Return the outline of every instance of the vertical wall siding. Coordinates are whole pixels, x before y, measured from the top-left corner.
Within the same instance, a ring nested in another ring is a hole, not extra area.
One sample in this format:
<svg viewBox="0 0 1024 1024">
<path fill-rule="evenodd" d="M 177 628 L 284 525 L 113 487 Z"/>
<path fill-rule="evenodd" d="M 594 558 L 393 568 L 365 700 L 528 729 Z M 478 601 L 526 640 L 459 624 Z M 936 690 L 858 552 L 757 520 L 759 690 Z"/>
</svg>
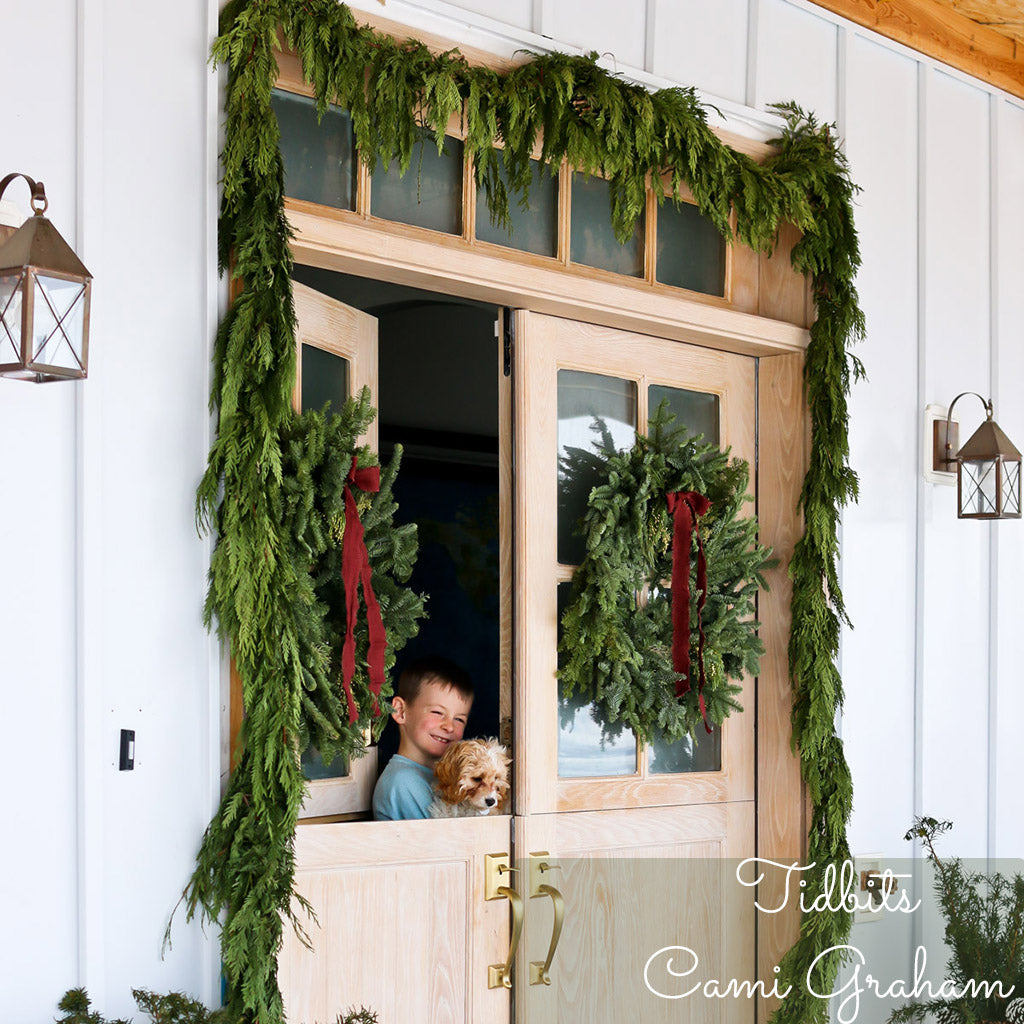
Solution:
<svg viewBox="0 0 1024 1024">
<path fill-rule="evenodd" d="M 756 104 L 761 107 L 769 103 L 794 100 L 805 109 L 814 113 L 823 124 L 835 121 L 838 109 L 838 31 L 834 22 L 811 14 L 782 0 L 761 0 L 759 6 L 757 52 Z"/>
<path fill-rule="evenodd" d="M 0 1020 L 41 1021 L 53 1019 L 54 995 L 75 978 L 77 951 L 75 708 L 75 394 L 76 386 L 39 386 L 0 379 L 0 450 L 3 476 L 0 527 L 3 568 L 0 578 L 0 688 L 5 726 L 0 752 L 4 815 L 0 860 L 4 908 L 0 920 Z M 12 5 L 4 13 L 5 58 L 0 63 L 0 92 L 19 101 L 5 102 L 0 150 L 0 177 L 17 170 L 45 182 L 53 222 L 71 243 L 75 244 L 75 0 L 54 0 L 46 30 L 47 75 L 62 102 L 56 103 L 42 90 L 24 88 L 37 77 L 33 65 L 10 57 L 29 48 L 41 31 L 33 5 Z M 5 194 L 29 214 L 29 191 L 18 181 Z"/>
<path fill-rule="evenodd" d="M 923 640 L 923 729 L 921 809 L 926 813 L 955 821 L 957 828 L 947 847 L 983 856 L 987 833 L 986 781 L 987 777 L 989 648 L 989 525 L 956 520 L 956 488 L 926 485 L 923 506 L 923 605 L 917 612 Z M 925 318 L 921 354 L 924 364 L 924 399 L 946 405 L 962 390 L 988 392 L 990 379 L 989 117 L 987 93 L 936 70 L 929 74 L 924 122 L 925 197 L 922 209 L 925 245 L 923 282 Z M 956 406 L 966 439 L 985 417 L 980 402 L 967 398 Z"/>
<path fill-rule="evenodd" d="M 904 854 L 899 841 L 913 813 L 916 547 L 916 525 L 919 417 L 917 390 L 918 167 L 917 154 L 917 63 L 866 38 L 855 38 L 851 45 L 848 72 L 846 147 L 861 189 L 855 208 L 864 264 L 857 283 L 870 330 L 857 353 L 865 365 L 869 381 L 856 386 L 850 399 L 851 461 L 858 471 L 863 499 L 845 515 L 843 538 L 843 587 L 856 629 L 844 637 L 842 663 L 846 694 L 842 731 L 856 786 L 856 809 L 850 837 L 854 851 Z M 886 750 L 885 770 L 879 770 L 878 750 Z"/>
<path fill-rule="evenodd" d="M 1024 817 L 1020 793 L 1024 764 L 1021 751 L 1020 723 L 1024 721 L 1024 634 L 1021 583 L 1024 569 L 1024 522 L 1008 522 L 995 525 L 996 547 L 994 599 L 996 631 L 993 663 L 995 696 L 990 712 L 991 786 L 989 796 L 994 807 L 990 817 L 991 853 L 998 857 L 1021 857 L 1024 852 Z M 1024 376 L 1024 255 L 1024 190 L 1020 188 L 1024 141 L 1024 108 L 994 97 L 994 183 L 993 193 L 994 267 L 994 338 L 997 347 L 992 384 L 998 422 L 1019 447 L 1024 451 L 1024 403 L 1021 399 Z"/>
<path fill-rule="evenodd" d="M 648 18 L 653 24 L 653 47 L 650 71 L 661 77 L 678 82 L 696 84 L 709 93 L 739 103 L 746 102 L 746 91 L 749 11 L 747 0 L 722 0 L 716 4 L 714 18 L 708 18 L 708 6 L 705 0 L 650 0 Z"/>
</svg>

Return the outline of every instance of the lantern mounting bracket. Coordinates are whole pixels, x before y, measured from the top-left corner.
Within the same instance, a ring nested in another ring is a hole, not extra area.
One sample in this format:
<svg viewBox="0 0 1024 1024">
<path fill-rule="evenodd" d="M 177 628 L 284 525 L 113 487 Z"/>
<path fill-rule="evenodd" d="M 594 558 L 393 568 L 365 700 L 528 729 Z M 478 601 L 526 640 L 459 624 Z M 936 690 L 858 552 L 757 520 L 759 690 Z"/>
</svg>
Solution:
<svg viewBox="0 0 1024 1024">
<path fill-rule="evenodd" d="M 993 414 L 993 405 L 991 399 L 986 399 L 978 393 L 969 391 L 958 394 L 951 402 L 946 415 L 945 432 L 941 439 L 937 430 L 934 441 L 933 470 L 943 472 L 956 472 L 947 468 L 956 465 L 954 446 L 957 442 L 956 431 L 952 429 L 955 422 L 952 418 L 953 408 L 960 399 L 969 395 L 976 397 L 983 403 L 986 411 L 986 420 L 991 421 Z"/>
</svg>

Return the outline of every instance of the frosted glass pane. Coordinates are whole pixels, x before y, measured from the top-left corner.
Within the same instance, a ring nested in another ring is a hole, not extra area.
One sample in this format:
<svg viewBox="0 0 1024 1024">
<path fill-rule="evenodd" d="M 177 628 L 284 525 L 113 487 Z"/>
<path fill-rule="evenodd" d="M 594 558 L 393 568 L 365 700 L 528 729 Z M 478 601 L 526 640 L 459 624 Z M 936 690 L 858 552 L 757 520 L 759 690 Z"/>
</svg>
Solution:
<svg viewBox="0 0 1024 1024">
<path fill-rule="evenodd" d="M 331 412 L 338 412 L 349 396 L 349 361 L 342 357 L 310 345 L 302 345 L 301 410 L 321 410 L 326 402 L 330 403 Z"/>
<path fill-rule="evenodd" d="M 0 363 L 17 362 L 21 361 L 22 301 L 23 293 L 22 289 L 23 273 L 19 273 L 0 277 Z"/>
<path fill-rule="evenodd" d="M 81 282 L 64 280 L 39 274 L 35 277 L 31 354 L 32 362 L 67 369 L 81 369 L 81 362 L 76 353 L 81 351 L 84 326 L 85 287 Z"/>
<path fill-rule="evenodd" d="M 610 186 L 604 179 L 593 177 L 588 180 L 581 174 L 574 174 L 571 197 L 570 257 L 572 262 L 612 271 L 621 274 L 637 277 L 643 277 L 643 232 L 642 219 L 638 222 L 633 235 L 625 244 L 619 244 L 612 227 Z"/>
<path fill-rule="evenodd" d="M 602 728 L 600 715 L 592 704 L 581 702 L 579 698 L 559 699 L 559 713 L 558 776 L 565 778 L 636 775 L 636 738 L 629 729 L 611 730 Z M 571 595 L 571 583 L 560 583 L 558 587 L 559 636 L 561 634 L 561 620 Z"/>
<path fill-rule="evenodd" d="M 1003 500 L 1003 514 L 1016 515 L 1021 512 L 1020 501 L 1020 476 L 1021 464 L 1014 462 L 1006 462 L 1002 464 L 1003 480 L 1002 486 Z"/>
<path fill-rule="evenodd" d="M 558 405 L 558 562 L 577 566 L 582 560 L 585 549 L 583 539 L 576 535 L 577 524 L 585 512 L 590 491 L 599 480 L 604 460 L 597 455 L 600 450 L 623 450 L 632 446 L 635 439 L 637 411 L 637 385 L 632 381 L 576 370 L 559 370 L 557 383 Z"/>
<path fill-rule="evenodd" d="M 400 177 L 397 160 L 387 168 L 378 165 L 372 176 L 371 195 L 371 211 L 374 216 L 452 234 L 460 234 L 462 229 L 462 195 L 464 166 L 462 141 L 446 135 L 444 153 L 438 154 L 432 136 L 425 136 L 414 148 L 411 164 L 404 177 Z"/>
<path fill-rule="evenodd" d="M 662 735 L 656 735 L 648 748 L 648 759 L 649 769 L 652 774 L 673 774 L 699 772 L 712 772 L 721 770 L 721 730 L 715 727 L 710 735 L 706 734 L 701 726 L 695 739 L 688 736 L 670 744 Z"/>
<path fill-rule="evenodd" d="M 987 460 L 976 462 L 963 461 L 962 465 L 961 492 L 963 496 L 962 510 L 972 515 L 994 515 L 996 511 L 996 462 Z"/>
<path fill-rule="evenodd" d="M 303 777 L 308 780 L 316 780 L 345 778 L 349 776 L 349 766 L 345 756 L 339 756 L 329 763 L 325 763 L 323 757 L 316 748 L 310 747 L 302 754 L 301 765 Z"/>
<path fill-rule="evenodd" d="M 272 107 L 279 123 L 285 172 L 285 191 L 288 196 L 346 210 L 355 209 L 356 165 L 354 139 L 351 120 L 347 112 L 332 105 L 318 122 L 315 100 L 274 89 L 271 98 Z"/>
<path fill-rule="evenodd" d="M 659 385 L 651 385 L 648 396 L 650 414 L 652 418 L 662 401 L 668 401 L 668 411 L 676 416 L 673 426 L 686 426 L 689 436 L 702 435 L 706 442 L 720 446 L 720 399 L 718 395 Z"/>
<path fill-rule="evenodd" d="M 557 177 L 551 175 L 539 161 L 531 161 L 533 179 L 529 191 L 529 208 L 523 208 L 519 203 L 517 194 L 510 192 L 509 198 L 512 227 L 511 236 L 506 228 L 492 224 L 486 202 L 486 194 L 484 188 L 477 188 L 476 239 L 553 258 L 557 255 L 558 209 L 558 192 Z M 499 175 L 508 188 L 508 181 L 500 151 L 493 158 Z"/>
<path fill-rule="evenodd" d="M 701 214 L 696 206 L 687 202 L 674 203 L 668 200 L 658 211 L 656 278 L 659 282 L 711 295 L 725 296 L 726 242 L 712 222 Z"/>
</svg>

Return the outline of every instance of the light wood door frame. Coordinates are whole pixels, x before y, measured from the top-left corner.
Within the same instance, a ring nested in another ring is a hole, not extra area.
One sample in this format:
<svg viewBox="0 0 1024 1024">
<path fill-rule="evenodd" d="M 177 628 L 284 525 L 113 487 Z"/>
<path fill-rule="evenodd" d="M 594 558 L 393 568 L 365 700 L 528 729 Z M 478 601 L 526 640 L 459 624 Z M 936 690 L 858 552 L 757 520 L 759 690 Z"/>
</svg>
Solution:
<svg viewBox="0 0 1024 1024">
<path fill-rule="evenodd" d="M 779 348 L 779 322 L 755 316 L 747 317 L 738 335 L 734 313 L 695 303 L 684 296 L 672 300 L 670 313 L 659 306 L 650 322 L 634 312 L 623 318 L 609 310 L 609 288 L 596 295 L 589 282 L 548 281 L 491 256 L 440 249 L 445 258 L 435 260 L 439 247 L 378 228 L 358 228 L 329 217 L 289 209 L 289 219 L 297 234 L 292 249 L 300 263 L 401 284 L 411 284 L 459 297 L 554 312 L 584 322 L 612 326 L 759 356 L 758 413 L 758 510 L 760 539 L 779 557 L 779 566 L 768 574 L 771 589 L 759 597 L 760 634 L 766 646 L 754 704 L 757 735 L 756 762 L 756 851 L 759 856 L 781 860 L 800 859 L 806 846 L 806 798 L 796 754 L 790 749 L 792 696 L 788 665 L 790 587 L 787 572 L 795 543 L 803 531 L 797 503 L 809 456 L 809 417 L 803 393 L 803 352 L 808 332 L 783 325 L 792 343 Z M 779 914 L 758 921 L 758 975 L 765 978 L 797 936 L 799 913 Z M 550 300 L 557 285 L 557 301 Z"/>
</svg>

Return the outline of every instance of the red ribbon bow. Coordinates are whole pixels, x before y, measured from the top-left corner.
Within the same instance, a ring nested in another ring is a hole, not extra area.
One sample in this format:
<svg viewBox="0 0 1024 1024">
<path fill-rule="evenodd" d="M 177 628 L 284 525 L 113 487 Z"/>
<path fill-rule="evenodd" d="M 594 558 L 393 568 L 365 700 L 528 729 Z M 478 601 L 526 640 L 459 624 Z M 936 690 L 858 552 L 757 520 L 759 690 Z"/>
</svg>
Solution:
<svg viewBox="0 0 1024 1024">
<path fill-rule="evenodd" d="M 703 657 L 704 637 L 700 614 L 704 606 L 707 588 L 706 562 L 697 520 L 709 510 L 711 503 L 706 497 L 696 492 L 668 492 L 667 497 L 669 511 L 673 518 L 672 616 L 673 626 L 672 659 L 676 678 L 676 696 L 681 697 L 691 689 L 690 676 L 690 592 L 689 588 L 690 568 L 689 559 L 692 535 L 696 529 L 698 543 L 697 586 L 699 592 L 697 613 L 699 678 L 699 704 L 707 733 L 712 731 L 707 718 L 704 696 L 705 676 Z"/>
<path fill-rule="evenodd" d="M 353 484 L 364 492 L 377 492 L 380 488 L 380 471 L 378 465 L 357 470 L 357 459 L 354 455 L 344 490 L 345 512 L 345 530 L 342 548 L 342 575 L 345 591 L 347 626 L 342 655 L 342 680 L 348 704 L 350 723 L 358 721 L 359 712 L 352 694 L 351 683 L 355 670 L 355 627 L 358 608 L 357 586 L 361 581 L 366 606 L 369 637 L 368 663 L 369 687 L 374 699 L 373 714 L 380 714 L 378 699 L 385 677 L 386 632 L 382 620 L 379 604 L 372 588 L 369 558 L 364 541 L 364 529 L 360 521 L 356 502 L 351 490 Z"/>
</svg>

